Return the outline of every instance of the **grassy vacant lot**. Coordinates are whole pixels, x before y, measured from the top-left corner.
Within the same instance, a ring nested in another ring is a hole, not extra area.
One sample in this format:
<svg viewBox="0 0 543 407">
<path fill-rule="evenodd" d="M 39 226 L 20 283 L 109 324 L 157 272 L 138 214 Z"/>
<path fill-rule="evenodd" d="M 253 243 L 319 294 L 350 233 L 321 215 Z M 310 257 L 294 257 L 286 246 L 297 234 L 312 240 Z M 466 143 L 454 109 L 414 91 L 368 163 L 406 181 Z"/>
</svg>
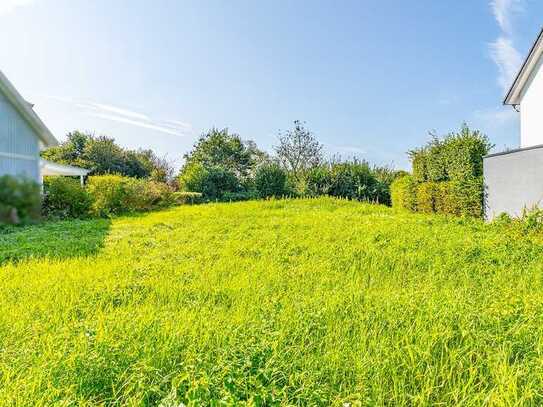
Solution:
<svg viewBox="0 0 543 407">
<path fill-rule="evenodd" d="M 331 199 L 256 202 L 185 207 L 138 217 L 126 217 L 111 221 L 66 222 L 0 233 L 0 399 L 3 405 L 150 405 L 177 406 L 181 403 L 197 405 L 341 405 L 347 401 L 355 405 L 502 405 L 543 404 L 543 246 L 537 236 L 521 236 L 516 231 L 479 222 L 396 212 L 388 208 Z"/>
</svg>

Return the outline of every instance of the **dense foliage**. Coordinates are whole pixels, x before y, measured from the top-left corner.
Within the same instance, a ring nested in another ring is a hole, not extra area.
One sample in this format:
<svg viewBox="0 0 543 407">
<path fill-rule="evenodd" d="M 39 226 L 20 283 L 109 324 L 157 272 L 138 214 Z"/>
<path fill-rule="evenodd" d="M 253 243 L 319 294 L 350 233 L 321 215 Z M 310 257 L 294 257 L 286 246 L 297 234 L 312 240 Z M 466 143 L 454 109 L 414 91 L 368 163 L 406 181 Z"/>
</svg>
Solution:
<svg viewBox="0 0 543 407">
<path fill-rule="evenodd" d="M 34 222 L 39 220 L 41 211 L 41 203 L 40 186 L 32 180 L 22 177 L 16 177 L 8 175 L 4 175 L 0 177 L 0 225 L 5 224 L 21 224 Z"/>
<path fill-rule="evenodd" d="M 62 164 L 72 165 L 91 170 L 93 175 L 114 174 L 119 174 L 124 176 L 140 178 L 150 178 L 156 181 L 165 182 L 170 180 L 173 170 L 170 163 L 166 159 L 158 157 L 150 150 L 142 150 L 134 151 L 125 149 L 116 144 L 113 138 L 102 136 L 97 137 L 91 134 L 76 131 L 68 134 L 67 139 L 59 146 L 49 148 L 42 152 L 42 157 L 48 160 Z"/>
<path fill-rule="evenodd" d="M 309 170 L 305 177 L 303 195 L 316 197 L 324 195 L 377 203 L 390 204 L 390 194 L 389 190 L 390 184 L 395 178 L 395 171 L 382 167 L 378 167 L 372 168 L 367 162 L 363 161 L 354 160 L 349 162 L 333 162 L 320 165 Z"/>
<path fill-rule="evenodd" d="M 45 193 L 43 199 L 43 213 L 46 217 L 63 219 L 70 218 L 84 218 L 89 216 L 93 201 L 92 195 L 82 186 L 78 180 L 66 177 L 47 177 L 44 181 L 44 185 Z"/>
<path fill-rule="evenodd" d="M 0 398 L 5 405 L 147 405 L 151 406 L 264 405 L 332 406 L 419 405 L 543 405 L 541 363 L 543 328 L 543 281 L 541 275 L 543 248 L 540 231 L 432 215 L 404 213 L 380 206 L 323 198 L 180 207 L 137 217 L 100 220 L 51 223 L 0 235 L 0 259 L 9 259 L 0 269 L 0 294 L 2 349 L 0 353 Z M 541 216 L 534 213 L 532 222 L 537 223 Z"/>
<path fill-rule="evenodd" d="M 274 163 L 259 166 L 255 176 L 255 187 L 259 197 L 262 198 L 268 198 L 273 197 L 277 198 L 284 197 L 291 195 L 292 193 L 289 183 L 287 173 L 278 165 Z"/>
<path fill-rule="evenodd" d="M 484 216 L 483 156 L 487 154 L 492 147 L 486 136 L 477 131 L 473 131 L 464 124 L 458 133 L 452 133 L 441 139 L 435 137 L 424 147 L 410 152 L 413 168 L 413 176 L 398 180 L 392 185 L 393 205 L 403 208 L 423 212 L 433 212 L 480 217 Z"/>
<path fill-rule="evenodd" d="M 176 196 L 171 187 L 166 184 L 150 180 L 139 179 L 117 175 L 105 175 L 101 176 L 93 176 L 89 178 L 87 188 L 93 200 L 91 211 L 92 215 L 106 217 L 129 212 L 144 211 L 167 207 L 176 203 Z"/>
<path fill-rule="evenodd" d="M 415 181 L 420 182 L 430 181 L 435 182 L 467 179 L 481 177 L 483 173 L 483 156 L 487 154 L 493 146 L 485 135 L 476 130 L 472 130 L 464 123 L 459 132 L 449 134 L 440 139 L 434 135 L 431 141 L 423 147 L 409 152 L 413 167 L 413 174 Z"/>
<path fill-rule="evenodd" d="M 204 199 L 209 201 L 226 200 L 233 196 L 254 196 L 251 190 L 254 177 L 257 168 L 268 160 L 267 155 L 256 147 L 255 143 L 251 141 L 244 141 L 236 134 L 229 133 L 227 129 L 220 130 L 212 129 L 200 137 L 190 152 L 185 155 L 185 162 L 179 174 L 179 185 L 182 190 L 202 193 Z"/>
</svg>

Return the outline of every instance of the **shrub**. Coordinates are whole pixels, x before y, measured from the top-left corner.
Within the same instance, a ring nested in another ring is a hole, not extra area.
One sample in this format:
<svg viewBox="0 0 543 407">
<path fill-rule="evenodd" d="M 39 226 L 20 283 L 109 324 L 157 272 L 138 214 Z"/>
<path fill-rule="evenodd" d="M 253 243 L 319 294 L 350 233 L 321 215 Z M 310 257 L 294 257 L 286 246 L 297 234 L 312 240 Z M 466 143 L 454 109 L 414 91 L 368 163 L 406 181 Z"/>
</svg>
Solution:
<svg viewBox="0 0 543 407">
<path fill-rule="evenodd" d="M 126 192 L 126 206 L 129 211 L 146 211 L 159 208 L 163 208 L 174 205 L 176 201 L 173 190 L 165 183 L 150 180 L 136 179 L 130 179 L 125 182 Z"/>
<path fill-rule="evenodd" d="M 483 135 L 478 131 L 471 131 L 468 127 L 464 125 L 459 133 L 450 135 L 446 142 L 447 172 L 449 179 L 454 180 L 471 179 L 483 176 L 483 158 L 490 150 L 492 146 L 487 137 Z"/>
<path fill-rule="evenodd" d="M 454 201 L 453 205 L 456 210 L 456 215 L 469 216 L 482 218 L 484 215 L 484 184 L 483 177 L 475 177 L 451 181 L 451 191 L 450 196 Z"/>
<path fill-rule="evenodd" d="M 391 185 L 391 196 L 392 206 L 401 209 L 405 209 L 415 211 L 417 207 L 416 205 L 417 199 L 416 193 L 417 191 L 417 184 L 411 175 L 406 175 L 396 179 Z"/>
<path fill-rule="evenodd" d="M 409 154 L 412 162 L 413 178 L 416 182 L 427 182 L 427 169 L 426 167 L 427 151 L 424 147 L 423 148 L 410 151 Z"/>
<path fill-rule="evenodd" d="M 464 124 L 461 128 L 459 132 L 450 134 L 441 139 L 434 136 L 431 141 L 421 148 L 409 152 L 413 167 L 413 176 L 417 182 L 459 180 L 469 178 L 473 179 L 482 176 L 483 172 L 483 156 L 487 154 L 493 146 L 489 141 L 487 137 L 478 131 L 474 131 Z"/>
<path fill-rule="evenodd" d="M 177 198 L 172 189 L 166 184 L 161 182 L 125 177 L 117 175 L 91 176 L 88 181 L 88 190 L 93 198 L 92 213 L 97 216 L 108 216 L 137 211 L 146 211 L 154 209 L 166 207 L 176 204 Z"/>
<path fill-rule="evenodd" d="M 40 186 L 32 180 L 24 177 L 16 177 L 8 175 L 0 176 L 0 224 L 19 224 L 30 223 L 39 220 L 41 211 L 41 201 Z"/>
<path fill-rule="evenodd" d="M 394 172 L 385 168 L 371 168 L 365 160 L 361 162 L 353 161 L 354 162 L 333 163 L 319 166 L 309 170 L 305 178 L 304 189 L 302 193 L 307 196 L 314 196 L 327 195 L 355 200 L 377 202 L 386 204 L 390 202 L 390 184 L 394 176 Z"/>
<path fill-rule="evenodd" d="M 345 163 L 333 164 L 331 168 L 332 186 L 331 184 L 330 195 L 337 197 L 341 197 L 365 201 L 377 201 L 377 181 L 370 168 L 366 162 L 354 162 L 350 163 Z"/>
<path fill-rule="evenodd" d="M 129 194 L 132 188 L 128 184 L 136 180 L 118 175 L 102 175 L 89 177 L 87 187 L 89 192 L 93 198 L 92 213 L 97 216 L 109 216 L 131 211 L 128 206 L 129 198 Z"/>
<path fill-rule="evenodd" d="M 329 195 L 332 187 L 332 178 L 331 173 L 328 166 L 320 165 L 322 166 L 315 167 L 309 170 L 304 178 L 304 182 L 299 186 L 299 191 L 302 195 L 314 197 L 319 196 L 325 195 Z"/>
<path fill-rule="evenodd" d="M 431 182 L 425 182 L 417 184 L 416 193 L 416 207 L 419 212 L 432 213 L 436 211 L 436 205 L 437 197 L 439 189 L 439 183 Z"/>
<path fill-rule="evenodd" d="M 242 192 L 240 182 L 234 173 L 226 169 L 217 166 L 208 168 L 199 163 L 195 163 L 186 167 L 180 177 L 179 181 L 181 189 L 192 192 L 198 192 L 202 194 L 204 200 L 213 201 L 222 200 L 226 192 Z"/>
<path fill-rule="evenodd" d="M 56 218 L 83 218 L 89 216 L 92 205 L 92 196 L 80 184 L 77 180 L 66 177 L 48 177 L 45 182 L 45 192 L 42 209 L 45 216 Z"/>
<path fill-rule="evenodd" d="M 468 178 L 461 180 L 448 181 L 435 183 L 431 182 L 420 183 L 417 187 L 417 210 L 421 212 L 434 212 L 459 216 L 464 216 L 483 217 L 484 213 L 484 188 L 482 176 L 475 178 Z"/>
<path fill-rule="evenodd" d="M 275 164 L 267 164 L 269 165 L 264 165 L 258 168 L 255 177 L 255 182 L 254 182 L 257 194 L 260 198 L 281 197 L 289 195 L 288 181 L 286 172 L 282 168 Z"/>
<path fill-rule="evenodd" d="M 405 171 L 399 170 L 401 171 L 394 170 L 388 167 L 375 167 L 371 170 L 376 180 L 375 188 L 376 200 L 378 202 L 390 206 L 391 204 L 391 200 L 390 189 L 392 182 L 399 177 L 404 176 L 409 174 Z"/>
</svg>

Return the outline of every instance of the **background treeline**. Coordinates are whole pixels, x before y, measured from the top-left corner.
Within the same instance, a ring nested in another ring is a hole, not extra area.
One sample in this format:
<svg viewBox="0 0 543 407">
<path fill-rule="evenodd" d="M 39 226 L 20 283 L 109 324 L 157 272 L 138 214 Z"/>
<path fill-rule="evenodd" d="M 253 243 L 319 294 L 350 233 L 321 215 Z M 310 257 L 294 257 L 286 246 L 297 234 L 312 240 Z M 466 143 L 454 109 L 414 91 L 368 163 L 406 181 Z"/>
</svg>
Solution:
<svg viewBox="0 0 543 407">
<path fill-rule="evenodd" d="M 409 152 L 413 169 L 412 175 L 406 175 L 395 180 L 391 187 L 392 206 L 409 210 L 429 213 L 433 212 L 456 215 L 466 215 L 480 217 L 484 216 L 484 205 L 483 156 L 487 154 L 493 146 L 489 141 L 487 137 L 478 131 L 474 131 L 464 124 L 459 132 L 449 134 L 441 138 L 434 136 L 430 142 L 423 147 Z"/>
<path fill-rule="evenodd" d="M 144 211 L 186 203 L 190 203 L 290 197 L 315 197 L 324 195 L 389 205 L 414 211 L 433 212 L 481 217 L 484 212 L 484 189 L 482 177 L 482 158 L 492 147 L 486 136 L 464 125 L 459 132 L 440 138 L 434 136 L 426 146 L 409 152 L 413 167 L 413 175 L 381 166 L 373 166 L 363 160 L 327 158 L 323 146 L 303 122 L 295 121 L 291 129 L 279 132 L 276 145 L 270 154 L 259 149 L 254 141 L 243 139 L 225 129 L 213 129 L 201 135 L 192 148 L 184 157 L 184 163 L 177 175 L 171 162 L 149 150 L 129 150 L 118 146 L 112 138 L 74 131 L 61 145 L 44 151 L 41 157 L 54 162 L 82 167 L 92 171 L 84 187 L 77 180 L 64 177 L 45 178 L 43 198 L 39 196 L 40 187 L 29 181 L 6 176 L 0 178 L 0 223 L 24 223 L 43 216 L 50 218 L 77 218 L 93 216 L 110 216 L 129 212 Z"/>
<path fill-rule="evenodd" d="M 167 159 L 159 157 L 151 150 L 145 150 L 141 149 L 136 151 L 125 149 L 115 143 L 114 139 L 104 136 L 95 136 L 89 133 L 75 131 L 67 135 L 67 140 L 56 147 L 49 148 L 41 153 L 42 158 L 56 163 L 75 166 L 91 170 L 91 175 L 115 174 L 137 178 L 146 178 L 161 182 L 166 182 L 171 179 L 174 171 L 173 167 Z"/>
<path fill-rule="evenodd" d="M 259 198 L 282 197 L 317 196 L 326 195 L 379 203 L 390 204 L 390 184 L 401 173 L 386 167 L 370 166 L 367 162 L 356 160 L 325 159 L 323 146 L 302 122 L 296 121 L 293 128 L 279 134 L 278 145 L 274 147 L 272 156 L 260 150 L 253 141 L 243 141 L 238 134 L 230 134 L 227 129 L 220 130 L 214 129 L 202 135 L 190 152 L 185 155 L 185 163 L 181 169 L 178 179 L 180 189 L 184 191 L 200 192 L 205 201 L 233 201 Z"/>
</svg>

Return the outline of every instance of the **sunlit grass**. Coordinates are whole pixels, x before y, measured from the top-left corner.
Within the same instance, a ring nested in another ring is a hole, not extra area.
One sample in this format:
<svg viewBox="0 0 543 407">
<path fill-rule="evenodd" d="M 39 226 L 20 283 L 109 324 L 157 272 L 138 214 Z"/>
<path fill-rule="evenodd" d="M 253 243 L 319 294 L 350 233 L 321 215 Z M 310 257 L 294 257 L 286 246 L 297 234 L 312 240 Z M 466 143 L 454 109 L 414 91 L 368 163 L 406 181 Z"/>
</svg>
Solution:
<svg viewBox="0 0 543 407">
<path fill-rule="evenodd" d="M 485 405 L 542 404 L 543 400 L 543 248 L 537 237 L 520 236 L 513 231 L 475 221 L 395 212 L 389 208 L 329 199 L 188 206 L 135 218 L 116 218 L 89 250 L 61 256 L 38 249 L 49 237 L 39 229 L 28 229 L 15 239 L 1 239 L 0 258 L 8 259 L 0 269 L 0 398 L 5 405 L 151 405 L 176 406 L 180 404 L 315 405 Z M 16 250 L 20 244 L 36 248 L 36 256 L 27 250 L 12 263 L 2 252 Z M 73 231 L 74 223 L 56 224 Z M 72 248 L 77 239 L 65 239 Z"/>
</svg>

